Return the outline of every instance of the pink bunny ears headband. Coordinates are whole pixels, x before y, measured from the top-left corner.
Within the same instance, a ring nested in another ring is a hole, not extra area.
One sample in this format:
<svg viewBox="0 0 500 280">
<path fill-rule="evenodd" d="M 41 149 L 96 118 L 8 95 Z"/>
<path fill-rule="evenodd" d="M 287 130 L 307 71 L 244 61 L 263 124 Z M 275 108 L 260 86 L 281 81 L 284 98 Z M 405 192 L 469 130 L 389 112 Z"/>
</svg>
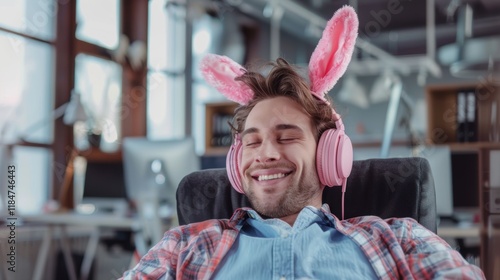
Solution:
<svg viewBox="0 0 500 280">
<path fill-rule="evenodd" d="M 357 35 L 358 25 L 358 19 L 353 7 L 345 6 L 335 12 L 333 16 L 328 22 L 318 43 L 312 55 L 308 66 L 311 91 L 314 96 L 321 100 L 326 101 L 324 97 L 328 92 L 345 72 L 353 52 Z M 234 101 L 242 105 L 247 105 L 252 99 L 254 94 L 250 88 L 241 81 L 235 81 L 236 78 L 244 74 L 245 70 L 242 66 L 225 56 L 221 56 L 213 54 L 208 54 L 202 59 L 200 69 L 206 81 L 230 100 Z"/>
</svg>

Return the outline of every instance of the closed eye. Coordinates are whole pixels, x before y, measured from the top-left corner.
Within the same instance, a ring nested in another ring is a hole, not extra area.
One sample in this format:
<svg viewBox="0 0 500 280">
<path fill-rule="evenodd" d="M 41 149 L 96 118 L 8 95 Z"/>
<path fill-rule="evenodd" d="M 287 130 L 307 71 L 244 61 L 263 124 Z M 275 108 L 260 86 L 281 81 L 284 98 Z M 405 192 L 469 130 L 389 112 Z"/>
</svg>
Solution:
<svg viewBox="0 0 500 280">
<path fill-rule="evenodd" d="M 297 139 L 295 138 L 282 138 L 278 140 L 278 141 L 282 143 L 287 143 L 292 142 Z"/>
<path fill-rule="evenodd" d="M 250 147 L 255 146 L 261 143 L 259 142 L 248 142 L 250 143 L 246 143 L 245 146 Z"/>
</svg>

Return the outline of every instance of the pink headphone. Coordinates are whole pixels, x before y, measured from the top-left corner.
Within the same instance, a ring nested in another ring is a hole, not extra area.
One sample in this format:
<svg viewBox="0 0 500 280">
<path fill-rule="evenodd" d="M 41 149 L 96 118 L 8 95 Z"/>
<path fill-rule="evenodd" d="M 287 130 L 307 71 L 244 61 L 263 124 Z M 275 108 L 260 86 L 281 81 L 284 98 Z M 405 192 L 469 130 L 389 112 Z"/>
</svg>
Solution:
<svg viewBox="0 0 500 280">
<path fill-rule="evenodd" d="M 312 95 L 330 105 L 324 97 L 344 73 L 351 58 L 355 45 L 359 22 L 353 7 L 345 6 L 336 12 L 328 22 L 318 43 L 311 57 L 308 68 Z M 352 144 L 349 138 L 345 133 L 343 123 L 339 115 L 332 108 L 332 118 L 336 124 L 336 129 L 329 129 L 322 134 L 318 143 L 316 158 L 317 172 L 321 183 L 327 186 L 335 186 L 342 185 L 342 191 L 345 192 L 347 178 L 351 172 L 353 160 L 353 153 Z M 243 67 L 226 56 L 207 54 L 201 62 L 200 69 L 206 81 L 229 99 L 243 105 L 248 104 L 253 97 L 253 91 L 243 83 L 234 79 L 246 72 Z M 241 140 L 237 134 L 225 160 L 229 179 L 232 185 L 238 192 L 243 193 L 239 168 L 241 157 Z"/>
</svg>

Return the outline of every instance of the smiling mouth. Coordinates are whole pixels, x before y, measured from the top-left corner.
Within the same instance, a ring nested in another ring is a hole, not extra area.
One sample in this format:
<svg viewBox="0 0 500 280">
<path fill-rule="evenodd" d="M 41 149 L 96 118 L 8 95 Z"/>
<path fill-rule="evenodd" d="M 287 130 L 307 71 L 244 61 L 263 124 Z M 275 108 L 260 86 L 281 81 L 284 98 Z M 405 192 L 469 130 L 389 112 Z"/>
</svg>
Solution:
<svg viewBox="0 0 500 280">
<path fill-rule="evenodd" d="M 265 175 L 260 175 L 257 177 L 253 177 L 258 181 L 267 181 L 271 180 L 280 179 L 285 177 L 291 174 L 291 172 L 289 173 L 281 173 Z"/>
</svg>

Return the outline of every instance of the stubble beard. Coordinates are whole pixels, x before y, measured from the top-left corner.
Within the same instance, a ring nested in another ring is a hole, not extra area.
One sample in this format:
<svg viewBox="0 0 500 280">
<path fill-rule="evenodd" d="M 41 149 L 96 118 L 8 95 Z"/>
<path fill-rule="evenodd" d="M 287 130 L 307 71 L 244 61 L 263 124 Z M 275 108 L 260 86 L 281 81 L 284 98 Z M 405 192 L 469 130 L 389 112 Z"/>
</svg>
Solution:
<svg viewBox="0 0 500 280">
<path fill-rule="evenodd" d="M 280 218 L 299 213 L 305 206 L 309 205 L 312 197 L 316 194 L 319 184 L 319 183 L 316 173 L 312 171 L 308 171 L 308 173 L 298 181 L 292 180 L 291 184 L 281 196 L 277 200 L 270 202 L 263 201 L 258 198 L 255 193 L 255 186 L 245 187 L 246 195 L 249 199 L 254 210 L 263 215 L 272 218 Z M 288 176 L 296 175 L 294 173 Z"/>
</svg>

